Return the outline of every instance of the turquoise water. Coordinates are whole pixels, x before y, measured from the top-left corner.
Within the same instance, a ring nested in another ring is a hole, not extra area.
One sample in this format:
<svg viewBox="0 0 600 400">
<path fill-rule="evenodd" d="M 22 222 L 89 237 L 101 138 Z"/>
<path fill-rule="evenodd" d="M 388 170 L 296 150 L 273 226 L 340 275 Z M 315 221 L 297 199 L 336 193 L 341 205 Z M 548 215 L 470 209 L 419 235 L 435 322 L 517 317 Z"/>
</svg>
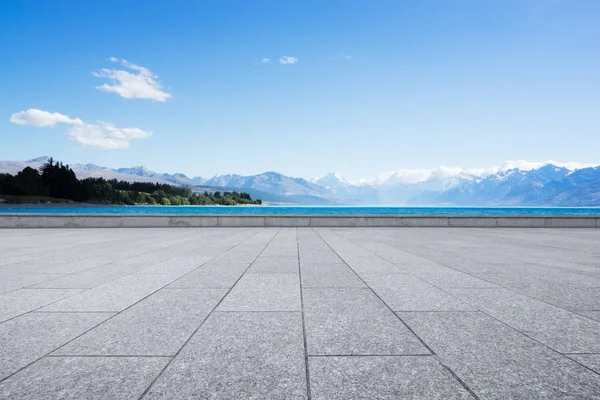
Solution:
<svg viewBox="0 0 600 400">
<path fill-rule="evenodd" d="M 369 214 L 386 215 L 596 215 L 600 215 L 600 207 L 561 208 L 557 207 L 390 207 L 348 206 L 94 206 L 83 207 L 79 206 L 44 207 L 30 206 L 26 207 L 16 205 L 13 207 L 7 206 L 0 208 L 0 213 L 33 213 L 56 214 L 229 214 L 308 215 L 324 214 L 329 215 L 365 215 Z"/>
</svg>

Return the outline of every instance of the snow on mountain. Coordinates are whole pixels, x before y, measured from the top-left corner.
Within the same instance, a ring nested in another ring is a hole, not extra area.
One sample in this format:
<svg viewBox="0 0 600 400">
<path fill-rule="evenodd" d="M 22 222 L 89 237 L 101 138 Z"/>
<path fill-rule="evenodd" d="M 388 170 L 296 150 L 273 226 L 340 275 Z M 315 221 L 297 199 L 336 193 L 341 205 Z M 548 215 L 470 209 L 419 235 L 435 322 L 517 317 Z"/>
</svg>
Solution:
<svg viewBox="0 0 600 400">
<path fill-rule="evenodd" d="M 314 182 L 316 185 L 320 186 L 329 191 L 338 198 L 343 200 L 344 202 L 352 204 L 378 204 L 380 199 L 377 189 L 372 186 L 367 184 L 359 185 L 354 185 L 345 179 L 340 173 L 335 172 L 331 172 L 321 178 L 315 179 Z"/>
<path fill-rule="evenodd" d="M 330 172 L 322 178 L 315 179 L 313 183 L 325 188 L 346 187 L 350 186 L 354 186 L 343 177 L 340 173 L 336 172 Z"/>
<path fill-rule="evenodd" d="M 573 170 L 552 164 L 546 164 L 540 167 L 527 170 L 516 168 L 502 170 L 479 179 L 468 181 L 446 190 L 432 191 L 425 191 L 409 199 L 407 203 L 419 205 L 498 206 L 593 206 L 600 205 L 600 167 L 587 167 Z"/>
<path fill-rule="evenodd" d="M 438 167 L 430 169 L 404 169 L 383 173 L 375 178 L 352 183 L 337 172 L 330 172 L 325 176 L 308 181 L 302 178 L 295 178 L 271 171 L 256 175 L 244 176 L 236 174 L 216 175 L 209 179 L 198 177 L 190 178 L 184 174 L 157 173 L 142 166 L 127 168 L 112 169 L 92 164 L 70 164 L 79 178 L 98 177 L 128 181 L 167 183 L 182 186 L 210 188 L 217 190 L 244 190 L 279 203 L 311 204 L 428 205 L 600 205 L 600 166 L 576 163 L 509 161 L 497 167 L 474 169 L 465 169 L 454 167 Z M 27 166 L 38 169 L 49 160 L 47 156 L 25 161 L 0 161 L 0 173 L 16 174 Z"/>
<path fill-rule="evenodd" d="M 292 178 L 276 172 L 271 171 L 260 174 L 248 176 L 243 176 L 235 174 L 221 175 L 217 175 L 209 179 L 204 183 L 208 186 L 247 189 L 254 189 L 259 191 L 272 193 L 306 201 L 310 204 L 319 204 L 340 203 L 339 199 L 328 190 L 303 178 Z"/>
</svg>

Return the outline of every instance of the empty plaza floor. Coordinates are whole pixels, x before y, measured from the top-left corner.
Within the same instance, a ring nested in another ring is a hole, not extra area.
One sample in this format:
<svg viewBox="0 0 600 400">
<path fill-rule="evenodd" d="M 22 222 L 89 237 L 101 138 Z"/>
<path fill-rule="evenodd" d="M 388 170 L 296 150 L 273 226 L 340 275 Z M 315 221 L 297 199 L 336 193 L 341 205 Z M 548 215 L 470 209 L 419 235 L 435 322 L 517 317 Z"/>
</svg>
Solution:
<svg viewBox="0 0 600 400">
<path fill-rule="evenodd" d="M 0 229 L 0 399 L 555 399 L 600 399 L 600 229 L 371 228 L 211 228 L 123 229 Z"/>
</svg>

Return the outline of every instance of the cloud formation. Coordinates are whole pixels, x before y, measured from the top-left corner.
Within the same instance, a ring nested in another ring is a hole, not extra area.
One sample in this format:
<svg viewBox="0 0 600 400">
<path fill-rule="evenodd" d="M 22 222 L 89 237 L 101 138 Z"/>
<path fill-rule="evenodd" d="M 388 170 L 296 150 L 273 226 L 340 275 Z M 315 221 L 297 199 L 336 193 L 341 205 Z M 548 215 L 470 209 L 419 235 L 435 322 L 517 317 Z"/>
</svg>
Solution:
<svg viewBox="0 0 600 400">
<path fill-rule="evenodd" d="M 12 114 L 9 122 L 22 125 L 28 125 L 40 127 L 48 127 L 53 126 L 58 123 L 73 124 L 83 124 L 82 120 L 78 118 L 73 119 L 65 115 L 58 113 L 52 113 L 36 109 L 30 109 Z"/>
<path fill-rule="evenodd" d="M 93 73 L 95 77 L 108 79 L 110 82 L 96 87 L 98 90 L 116 93 L 122 97 L 128 99 L 148 99 L 161 102 L 165 102 L 173 96 L 165 92 L 158 80 L 158 76 L 152 73 L 149 69 L 129 62 L 123 59 L 120 60 L 112 56 L 108 60 L 114 63 L 119 63 L 129 71 L 115 68 L 111 69 L 105 68 Z"/>
<path fill-rule="evenodd" d="M 284 65 L 288 65 L 297 63 L 299 60 L 298 58 L 290 56 L 284 56 L 279 59 L 279 62 Z"/>
<path fill-rule="evenodd" d="M 65 115 L 57 113 L 52 113 L 37 109 L 28 109 L 28 110 L 15 113 L 10 117 L 10 122 L 22 125 L 30 125 L 40 127 L 52 127 L 58 123 L 70 125 L 65 134 L 73 140 L 85 146 L 93 147 L 101 149 L 124 149 L 129 147 L 131 140 L 146 138 L 150 136 L 151 132 L 143 130 L 139 128 L 119 128 L 111 123 L 99 121 L 95 124 L 85 123 L 79 118 L 71 118 Z"/>
<path fill-rule="evenodd" d="M 269 58 L 265 57 L 261 59 L 261 62 L 263 63 L 267 63 L 271 60 Z"/>
<path fill-rule="evenodd" d="M 98 124 L 92 124 L 74 125 L 69 128 L 66 133 L 73 140 L 83 145 L 103 149 L 127 149 L 130 145 L 130 140 L 135 139 L 148 138 L 152 133 L 138 128 L 117 128 L 114 124 L 98 121 Z"/>
</svg>

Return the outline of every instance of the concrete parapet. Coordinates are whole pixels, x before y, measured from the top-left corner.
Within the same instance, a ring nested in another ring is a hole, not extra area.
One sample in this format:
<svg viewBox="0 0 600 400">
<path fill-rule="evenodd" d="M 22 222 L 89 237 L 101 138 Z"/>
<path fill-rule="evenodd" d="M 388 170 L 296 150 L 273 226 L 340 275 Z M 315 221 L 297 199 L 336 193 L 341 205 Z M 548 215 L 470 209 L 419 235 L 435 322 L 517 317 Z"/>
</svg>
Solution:
<svg viewBox="0 0 600 400">
<path fill-rule="evenodd" d="M 453 216 L 448 218 L 448 226 L 455 227 L 497 227 L 497 217 L 490 217 L 484 216 L 486 217 Z"/>
<path fill-rule="evenodd" d="M 272 227 L 310 227 L 311 223 L 310 216 L 278 216 L 264 215 L 265 222 L 265 226 Z"/>
<path fill-rule="evenodd" d="M 113 228 L 122 227 L 122 216 L 113 216 L 91 215 L 85 215 L 83 216 L 73 216 L 72 225 L 73 227 L 84 228 L 90 227 L 99 228 Z"/>
<path fill-rule="evenodd" d="M 546 218 L 546 228 L 568 228 L 570 227 L 575 228 L 594 228 L 598 227 L 597 224 L 598 218 L 591 217 L 587 218 L 569 218 L 554 217 L 550 218 Z"/>
<path fill-rule="evenodd" d="M 157 228 L 170 227 L 171 215 L 122 215 L 122 227 L 155 227 Z"/>
<path fill-rule="evenodd" d="M 414 215 L 251 215 L 205 215 L 183 214 L 172 215 L 160 214 L 149 215 L 115 214 L 9 214 L 0 214 L 0 228 L 92 228 L 147 227 L 156 228 L 179 227 L 348 227 L 454 227 L 543 228 L 600 228 L 600 216 L 484 216 L 452 215 L 448 216 Z"/>
<path fill-rule="evenodd" d="M 0 214 L 0 228 L 18 228 L 19 217 L 15 215 L 4 215 Z"/>
<path fill-rule="evenodd" d="M 247 215 L 218 215 L 218 225 L 225 227 L 265 227 L 265 216 Z"/>
<path fill-rule="evenodd" d="M 543 216 L 537 217 L 505 216 L 497 218 L 497 227 L 512 227 L 535 228 L 542 228 L 546 226 L 546 220 L 548 217 Z"/>
<path fill-rule="evenodd" d="M 400 221 L 400 227 L 449 227 L 449 217 L 443 216 L 412 216 L 408 217 L 402 216 L 399 217 Z"/>
<path fill-rule="evenodd" d="M 219 226 L 219 216 L 207 216 L 189 215 L 190 216 L 183 215 L 180 216 L 172 216 L 169 222 L 169 226 L 174 227 L 215 227 Z"/>
</svg>

